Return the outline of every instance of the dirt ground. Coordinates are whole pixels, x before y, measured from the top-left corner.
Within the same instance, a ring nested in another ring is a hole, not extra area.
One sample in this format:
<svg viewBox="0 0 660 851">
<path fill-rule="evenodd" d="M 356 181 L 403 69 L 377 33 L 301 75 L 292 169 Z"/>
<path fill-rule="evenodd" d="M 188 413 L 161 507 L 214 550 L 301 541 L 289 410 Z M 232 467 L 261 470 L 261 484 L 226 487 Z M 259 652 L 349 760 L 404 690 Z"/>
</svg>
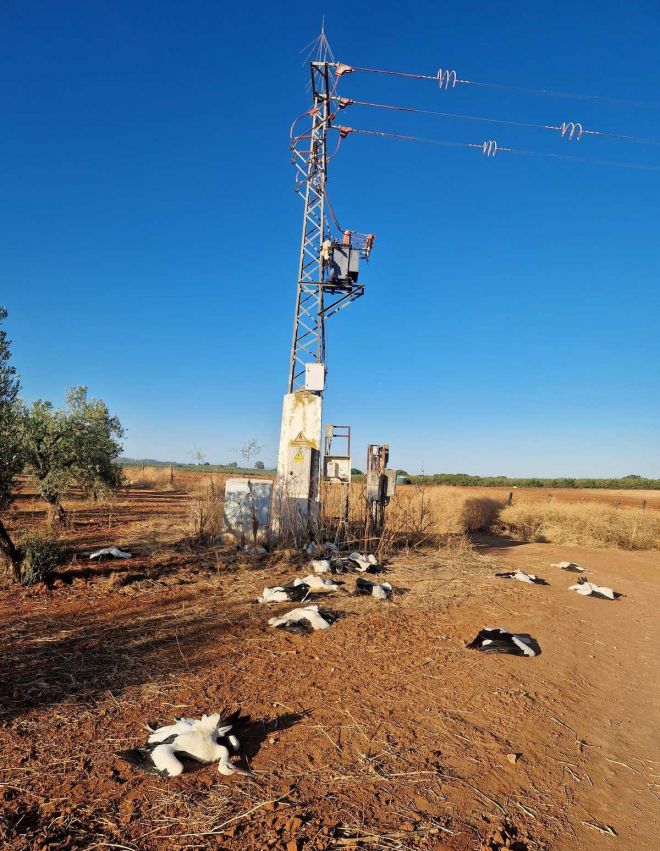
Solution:
<svg viewBox="0 0 660 851">
<path fill-rule="evenodd" d="M 259 606 L 253 602 L 263 587 L 306 573 L 304 559 L 294 552 L 250 558 L 227 548 L 197 551 L 175 547 L 191 497 L 177 492 L 135 491 L 113 510 L 79 505 L 67 541 L 79 554 L 49 589 L 1 586 L 0 615 L 3 632 L 0 692 L 0 836 L 6 849 L 120 848 L 127 849 L 224 848 L 239 851 L 325 849 L 551 849 L 656 849 L 659 828 L 660 750 L 657 745 L 659 552 L 600 551 L 482 538 L 474 547 L 396 555 L 386 577 L 398 591 L 389 603 L 349 595 L 353 580 L 323 604 L 345 615 L 327 631 L 300 638 L 267 627 L 267 619 L 292 605 Z M 225 707 L 240 708 L 256 719 L 244 739 L 244 762 L 255 774 L 223 778 L 212 765 L 170 780 L 139 773 L 115 757 L 115 751 L 145 742 L 145 723 L 201 714 Z M 533 634 L 543 651 L 536 659 L 484 654 L 464 648 L 482 627 L 490 625 Z M 567 590 L 574 577 L 548 564 L 565 559 L 584 563 L 594 581 L 611 586 L 624 596 L 614 602 L 580 597 Z M 90 566 L 84 555 L 96 546 L 114 543 L 135 553 L 130 561 Z M 531 586 L 494 577 L 496 570 L 526 568 L 548 580 L 549 586 Z M 15 524 L 39 520 L 42 508 L 28 496 L 20 500 Z"/>
</svg>

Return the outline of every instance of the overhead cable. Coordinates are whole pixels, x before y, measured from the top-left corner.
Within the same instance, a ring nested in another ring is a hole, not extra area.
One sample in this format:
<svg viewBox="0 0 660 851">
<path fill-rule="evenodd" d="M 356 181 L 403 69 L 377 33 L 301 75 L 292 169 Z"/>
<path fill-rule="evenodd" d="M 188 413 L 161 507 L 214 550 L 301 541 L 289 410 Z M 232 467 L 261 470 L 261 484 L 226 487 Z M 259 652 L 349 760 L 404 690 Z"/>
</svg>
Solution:
<svg viewBox="0 0 660 851">
<path fill-rule="evenodd" d="M 627 163 L 623 162 L 588 158 L 548 152 L 532 151 L 501 146 L 494 140 L 487 140 L 482 143 L 468 143 L 393 133 L 384 131 L 359 128 L 337 125 L 330 128 L 337 131 L 342 139 L 354 133 L 364 135 L 450 147 L 464 148 L 478 150 L 485 156 L 493 159 L 497 153 L 502 152 L 520 156 L 531 156 L 558 159 L 588 164 L 649 171 L 660 171 L 660 166 L 641 163 Z"/>
<path fill-rule="evenodd" d="M 651 145 L 660 145 L 660 140 L 589 129 L 584 127 L 581 122 L 565 121 L 559 125 L 543 124 L 469 115 L 411 107 L 364 101 L 351 98 L 333 96 L 332 99 L 341 110 L 353 105 L 386 110 L 428 115 L 448 118 L 546 130 L 558 132 L 562 138 L 573 140 L 580 140 L 583 135 L 611 138 Z"/>
<path fill-rule="evenodd" d="M 336 63 L 335 72 L 338 77 L 348 73 L 359 72 L 433 81 L 437 83 L 440 89 L 448 90 L 454 88 L 458 85 L 466 85 L 516 91 L 523 93 L 534 94 L 553 97 L 592 101 L 650 109 L 660 109 L 660 102 L 641 101 L 607 96 L 584 94 L 506 84 L 465 79 L 459 78 L 456 71 L 439 68 L 436 74 L 423 74 L 357 66 L 353 66 L 343 63 Z"/>
</svg>

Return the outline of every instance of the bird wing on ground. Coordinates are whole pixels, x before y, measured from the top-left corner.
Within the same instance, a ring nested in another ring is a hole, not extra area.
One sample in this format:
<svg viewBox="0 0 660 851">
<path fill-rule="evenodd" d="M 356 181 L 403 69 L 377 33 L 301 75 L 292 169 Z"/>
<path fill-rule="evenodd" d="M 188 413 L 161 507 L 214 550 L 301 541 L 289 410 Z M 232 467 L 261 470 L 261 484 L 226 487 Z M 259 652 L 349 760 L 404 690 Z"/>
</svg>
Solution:
<svg viewBox="0 0 660 851">
<path fill-rule="evenodd" d="M 148 743 L 162 743 L 171 736 L 176 736 L 192 729 L 196 722 L 192 719 L 180 718 L 174 724 L 162 726 L 153 731 L 148 738 Z"/>
</svg>

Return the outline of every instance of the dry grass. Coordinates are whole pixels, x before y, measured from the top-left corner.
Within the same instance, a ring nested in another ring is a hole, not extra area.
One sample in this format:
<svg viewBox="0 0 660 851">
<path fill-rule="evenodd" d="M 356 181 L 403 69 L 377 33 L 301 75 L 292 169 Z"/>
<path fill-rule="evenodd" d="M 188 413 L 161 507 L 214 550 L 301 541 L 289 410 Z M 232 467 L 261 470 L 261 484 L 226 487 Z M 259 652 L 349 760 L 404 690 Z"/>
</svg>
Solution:
<svg viewBox="0 0 660 851">
<path fill-rule="evenodd" d="M 224 497 L 220 495 L 212 483 L 206 490 L 193 499 L 190 506 L 188 519 L 191 530 L 191 540 L 200 545 L 210 545 L 216 542 L 223 530 L 224 514 Z"/>
<path fill-rule="evenodd" d="M 508 506 L 502 501 L 482 496 L 471 496 L 470 491 L 450 487 L 414 485 L 399 489 L 387 508 L 384 546 L 388 549 L 397 546 L 415 547 L 426 544 L 434 546 L 454 536 L 460 536 L 479 531 L 495 531 L 522 539 L 600 548 L 637 549 L 660 549 L 660 512 L 633 508 L 621 508 L 595 503 L 520 501 Z M 366 506 L 363 485 L 356 484 L 351 487 L 350 525 L 354 532 L 353 540 L 358 541 L 360 532 L 364 527 Z M 326 519 L 339 516 L 340 506 L 339 488 L 327 485 L 324 494 L 324 515 Z"/>
<path fill-rule="evenodd" d="M 171 475 L 169 467 L 146 467 L 142 469 L 138 467 L 124 467 L 123 472 L 125 484 L 131 488 L 143 490 L 165 490 L 171 485 Z"/>
<path fill-rule="evenodd" d="M 660 549 L 660 512 L 635 509 L 617 509 L 602 505 L 558 503 L 543 504 L 539 503 L 520 502 L 503 508 L 499 516 L 499 530 L 522 539 L 599 548 L 615 548 L 631 550 Z"/>
<path fill-rule="evenodd" d="M 366 549 L 377 549 L 382 554 L 398 547 L 413 548 L 425 545 L 436 546 L 471 532 L 490 529 L 496 520 L 502 503 L 487 497 L 467 497 L 463 492 L 451 487 L 414 485 L 398 489 L 387 508 L 384 532 L 381 541 L 367 541 L 364 537 L 367 509 L 364 483 L 354 483 L 350 490 L 350 507 L 348 523 L 342 528 L 343 488 L 325 483 L 322 487 L 322 500 L 323 534 L 326 540 L 333 540 Z"/>
<path fill-rule="evenodd" d="M 660 549 L 660 511 L 621 507 L 596 502 L 577 503 L 557 498 L 549 502 L 535 498 L 536 494 L 520 500 L 517 493 L 512 506 L 492 495 L 475 495 L 474 489 L 437 486 L 414 485 L 399 488 L 387 508 L 385 530 L 381 548 L 435 546 L 452 537 L 490 530 L 524 539 L 602 548 L 637 549 Z M 147 468 L 125 468 L 128 487 L 139 489 L 183 491 L 190 494 L 192 498 L 186 532 L 199 539 L 216 537 L 221 532 L 226 474 L 174 471 L 174 482 L 170 483 L 170 468 Z M 374 548 L 374 542 L 364 541 L 367 508 L 364 482 L 355 482 L 350 487 L 350 510 L 347 524 L 342 524 L 344 488 L 326 483 L 322 485 L 322 538 L 359 547 Z"/>
</svg>

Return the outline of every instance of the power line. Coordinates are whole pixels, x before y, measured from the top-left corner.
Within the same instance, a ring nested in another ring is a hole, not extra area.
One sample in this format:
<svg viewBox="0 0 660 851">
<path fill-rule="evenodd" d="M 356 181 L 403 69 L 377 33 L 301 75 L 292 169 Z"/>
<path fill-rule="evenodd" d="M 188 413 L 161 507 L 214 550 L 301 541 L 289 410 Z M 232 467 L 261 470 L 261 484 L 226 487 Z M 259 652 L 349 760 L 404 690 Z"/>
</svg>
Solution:
<svg viewBox="0 0 660 851">
<path fill-rule="evenodd" d="M 367 129 L 344 126 L 333 126 L 329 129 L 337 130 L 342 140 L 352 133 L 370 136 L 450 147 L 466 148 L 480 151 L 486 157 L 493 158 L 500 152 L 521 156 L 543 157 L 588 164 L 648 171 L 660 171 L 660 166 L 656 166 L 642 163 L 630 163 L 581 157 L 565 154 L 560 154 L 512 148 L 501 146 L 494 140 L 487 140 L 482 143 L 469 143 L 392 133 L 385 131 Z"/>
<path fill-rule="evenodd" d="M 333 96 L 332 98 L 341 109 L 354 105 L 393 111 L 422 114 L 455 119 L 490 123 L 520 127 L 540 129 L 558 132 L 562 138 L 579 140 L 584 135 L 597 136 L 653 145 L 660 145 L 660 140 L 595 130 L 585 128 L 580 122 L 564 122 L 560 125 L 541 124 L 486 117 L 475 116 L 396 105 L 369 102 L 348 98 Z"/>
<path fill-rule="evenodd" d="M 440 89 L 454 88 L 458 85 L 467 85 L 515 91 L 523 93 L 536 94 L 552 97 L 592 101 L 650 109 L 660 109 L 660 102 L 641 101 L 603 96 L 528 87 L 491 82 L 479 81 L 459 78 L 456 71 L 440 68 L 435 75 L 414 73 L 347 65 L 339 62 L 336 66 L 336 72 L 338 76 L 357 71 L 367 73 L 433 81 L 436 81 Z"/>
</svg>

